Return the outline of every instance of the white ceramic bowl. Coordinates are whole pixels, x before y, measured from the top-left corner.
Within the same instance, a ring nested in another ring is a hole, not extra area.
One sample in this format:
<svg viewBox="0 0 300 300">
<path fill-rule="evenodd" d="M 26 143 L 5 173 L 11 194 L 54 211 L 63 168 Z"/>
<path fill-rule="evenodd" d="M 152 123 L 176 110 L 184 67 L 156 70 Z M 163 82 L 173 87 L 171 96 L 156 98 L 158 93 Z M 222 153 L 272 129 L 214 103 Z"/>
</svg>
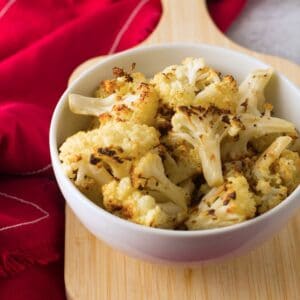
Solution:
<svg viewBox="0 0 300 300">
<path fill-rule="evenodd" d="M 131 223 L 115 216 L 107 212 L 93 203 L 82 194 L 63 173 L 58 156 L 58 148 L 66 138 L 81 129 L 85 129 L 89 121 L 87 117 L 76 115 L 70 112 L 68 105 L 68 96 L 70 92 L 86 95 L 91 95 L 101 79 L 110 78 L 112 67 L 119 66 L 128 69 L 132 62 L 136 63 L 137 69 L 150 76 L 171 64 L 179 63 L 186 57 L 204 57 L 208 64 L 225 74 L 231 74 L 240 82 L 251 71 L 258 68 L 265 68 L 269 66 L 254 58 L 226 49 L 200 44 L 185 44 L 172 44 L 133 49 L 110 57 L 104 60 L 83 73 L 76 81 L 72 83 L 62 96 L 58 103 L 53 115 L 50 131 L 50 148 L 53 167 L 58 184 L 66 200 L 76 215 L 89 231 L 108 244 L 133 256 L 154 261 L 189 263 L 193 263 L 214 260 L 243 252 L 269 238 L 283 226 L 286 222 L 296 211 L 299 206 L 300 191 L 299 187 L 286 199 L 279 205 L 263 215 L 251 220 L 225 228 L 196 231 L 177 231 L 149 228 Z M 294 123 L 299 130 L 300 126 L 300 91 L 286 78 L 280 74 L 276 74 L 271 81 L 266 92 L 268 101 L 274 102 L 276 114 Z"/>
</svg>

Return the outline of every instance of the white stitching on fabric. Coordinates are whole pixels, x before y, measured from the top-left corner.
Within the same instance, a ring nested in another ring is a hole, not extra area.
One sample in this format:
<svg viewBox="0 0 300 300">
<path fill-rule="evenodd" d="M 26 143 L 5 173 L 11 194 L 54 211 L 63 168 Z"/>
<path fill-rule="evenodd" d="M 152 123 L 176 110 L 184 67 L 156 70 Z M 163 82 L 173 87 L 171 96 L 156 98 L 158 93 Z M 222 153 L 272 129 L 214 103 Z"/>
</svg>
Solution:
<svg viewBox="0 0 300 300">
<path fill-rule="evenodd" d="M 150 1 L 148 0 L 141 0 L 137 5 L 132 11 L 128 18 L 118 33 L 108 53 L 109 54 L 113 54 L 116 50 L 124 34 L 129 27 L 132 22 L 136 16 L 146 3 Z"/>
<path fill-rule="evenodd" d="M 22 175 L 24 176 L 29 175 L 33 175 L 41 173 L 46 171 L 50 169 L 51 169 L 52 165 L 50 164 L 49 164 L 44 167 L 37 170 L 36 170 L 25 172 L 14 174 L 17 175 Z"/>
<path fill-rule="evenodd" d="M 15 196 L 10 195 L 2 192 L 0 192 L 0 196 L 3 196 L 7 198 L 15 200 L 27 205 L 31 206 L 35 208 L 44 214 L 43 216 L 31 221 L 24 222 L 8 226 L 0 227 L 0 232 L 3 231 L 19 227 L 37 223 L 49 217 L 50 215 L 48 212 L 36 204 L 32 202 L 19 198 Z"/>
<path fill-rule="evenodd" d="M 0 19 L 7 13 L 10 8 L 16 1 L 17 0 L 9 0 L 0 11 Z"/>
</svg>

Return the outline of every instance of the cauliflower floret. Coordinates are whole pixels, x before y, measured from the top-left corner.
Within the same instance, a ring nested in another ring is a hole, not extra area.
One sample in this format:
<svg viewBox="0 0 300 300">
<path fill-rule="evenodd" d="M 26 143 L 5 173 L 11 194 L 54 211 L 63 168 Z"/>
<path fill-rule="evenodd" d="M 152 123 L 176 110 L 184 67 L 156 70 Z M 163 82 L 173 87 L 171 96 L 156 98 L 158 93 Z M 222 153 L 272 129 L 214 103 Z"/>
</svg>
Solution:
<svg viewBox="0 0 300 300">
<path fill-rule="evenodd" d="M 141 81 L 144 77 L 135 76 L 127 74 L 127 78 L 125 75 L 114 80 L 104 81 L 103 86 L 105 87 L 100 86 L 100 91 L 96 92 L 97 98 L 83 96 L 76 94 L 69 94 L 69 105 L 72 112 L 79 114 L 90 115 L 100 117 L 100 121 L 107 120 L 107 115 L 104 119 L 102 116 L 107 114 L 117 120 L 130 121 L 141 124 L 153 125 L 155 122 L 155 118 L 158 107 L 158 96 L 154 88 L 151 84 Z"/>
<path fill-rule="evenodd" d="M 102 198 L 101 191 L 101 186 L 114 179 L 104 166 L 103 164 L 95 165 L 91 163 L 90 158 L 91 153 L 94 146 L 101 143 L 101 135 L 99 129 L 95 129 L 87 132 L 81 131 L 66 139 L 66 140 L 59 149 L 59 157 L 62 163 L 62 167 L 65 173 L 84 194 L 92 199 L 92 200 L 97 201 Z"/>
<path fill-rule="evenodd" d="M 286 136 L 281 136 L 276 139 L 261 155 L 256 162 L 253 168 L 253 175 L 257 183 L 255 188 L 257 193 L 260 197 L 260 205 L 258 211 L 262 213 L 272 208 L 278 204 L 287 197 L 288 190 L 286 186 L 283 185 L 282 179 L 279 173 L 275 173 L 273 169 L 273 165 L 279 158 L 281 154 L 287 147 L 291 142 L 293 138 Z"/>
<path fill-rule="evenodd" d="M 257 213 L 261 214 L 266 211 L 280 203 L 287 195 L 287 188 L 281 184 L 281 180 L 279 174 L 271 174 L 267 168 L 267 174 L 263 175 L 266 177 L 259 180 L 254 176 L 253 171 L 254 166 L 257 161 L 257 156 L 253 156 L 251 157 L 246 157 L 240 160 L 236 161 L 226 162 L 224 165 L 224 173 L 226 177 L 230 176 L 236 172 L 241 172 L 245 178 L 246 178 L 251 189 L 255 195 L 255 199 L 257 207 Z"/>
<path fill-rule="evenodd" d="M 201 166 L 198 167 L 190 164 L 190 162 L 189 157 L 181 157 L 183 158 L 177 160 L 170 155 L 170 153 L 166 152 L 163 156 L 163 162 L 166 172 L 167 177 L 174 183 L 177 184 L 182 182 L 190 178 L 196 174 L 201 172 Z"/>
<path fill-rule="evenodd" d="M 224 76 L 220 82 L 209 84 L 204 90 L 197 94 L 195 99 L 191 105 L 197 106 L 199 105 L 206 108 L 212 105 L 216 106 L 220 109 L 225 109 L 234 113 L 236 109 L 239 96 L 238 91 L 237 84 L 232 76 Z"/>
<path fill-rule="evenodd" d="M 193 176 L 202 172 L 201 164 L 199 159 L 198 152 L 190 145 L 186 142 L 181 139 L 177 138 L 170 133 L 161 140 L 162 144 L 166 147 L 166 151 L 162 153 L 163 164 L 164 164 L 166 174 L 173 183 L 177 184 L 188 179 Z"/>
<path fill-rule="evenodd" d="M 243 175 L 247 180 L 251 188 L 255 188 L 256 182 L 253 177 L 252 170 L 254 165 L 257 160 L 257 156 L 253 156 L 251 157 L 245 157 L 242 159 L 223 163 L 223 168 L 224 176 L 226 177 L 231 176 L 237 172 Z"/>
<path fill-rule="evenodd" d="M 228 111 L 221 110 L 214 106 L 211 106 L 206 109 L 202 107 L 179 107 L 172 119 L 173 131 L 173 135 L 186 141 L 192 145 L 197 150 L 201 163 L 204 176 L 209 186 L 219 186 L 223 181 L 220 152 L 220 143 L 226 134 L 237 133 L 230 129 L 230 126 L 234 127 L 235 126 L 231 121 L 231 117 Z"/>
<path fill-rule="evenodd" d="M 279 159 L 275 160 L 274 167 L 275 173 L 278 173 L 279 175 L 282 180 L 283 185 L 287 187 L 288 191 L 288 195 L 289 194 L 300 184 L 300 158 L 298 153 L 288 150 L 284 150 L 281 154 Z"/>
<path fill-rule="evenodd" d="M 238 109 L 238 113 L 249 113 L 254 115 L 259 116 L 263 110 L 263 106 L 265 102 L 265 98 L 264 93 L 265 88 L 273 74 L 273 69 L 267 69 L 265 70 L 257 70 L 250 73 L 247 77 L 242 83 L 239 88 L 240 98 Z"/>
<path fill-rule="evenodd" d="M 158 131 L 154 128 L 143 124 L 135 124 L 131 122 L 117 122 L 113 121 L 104 124 L 101 128 L 101 132 L 102 146 L 107 148 L 110 147 L 117 149 L 123 153 L 123 157 L 134 158 L 141 157 L 151 149 L 155 147 L 160 144 Z"/>
<path fill-rule="evenodd" d="M 263 179 L 267 179 L 272 177 L 270 166 L 279 158 L 283 150 L 285 150 L 292 140 L 292 138 L 288 136 L 281 136 L 276 139 L 261 155 L 254 165 L 253 172 L 254 175 L 258 180 Z"/>
<path fill-rule="evenodd" d="M 256 186 L 256 192 L 257 190 L 259 196 L 257 201 L 258 207 L 258 212 L 260 215 L 276 206 L 286 198 L 288 194 L 287 193 L 287 189 L 284 185 L 276 184 L 273 182 L 265 180 L 261 179 L 263 180 L 259 180 Z M 273 176 L 273 181 L 275 181 L 280 182 L 280 178 L 276 176 Z"/>
<path fill-rule="evenodd" d="M 190 195 L 182 188 L 176 185 L 169 180 L 166 175 L 162 161 L 160 157 L 157 153 L 153 152 L 149 152 L 144 156 L 140 160 L 136 165 L 131 175 L 132 182 L 134 187 L 139 189 L 143 189 L 154 195 L 157 201 L 164 202 L 170 201 L 174 203 L 183 209 L 187 211 L 187 204 L 190 199 Z"/>
<path fill-rule="evenodd" d="M 94 164 L 95 166 L 104 165 L 105 167 L 114 177 L 119 179 L 124 177 L 129 176 L 130 171 L 132 164 L 132 158 L 124 156 L 124 152 L 121 149 L 109 147 L 99 147 L 98 149 L 94 150 L 90 157 L 90 162 Z"/>
<path fill-rule="evenodd" d="M 220 80 L 219 75 L 212 69 L 205 66 L 203 59 L 199 58 L 198 59 L 186 58 L 181 65 L 170 65 L 161 72 L 156 74 L 151 82 L 153 83 L 163 103 L 174 108 L 179 105 L 192 105 L 195 98 L 195 94 L 211 83 L 219 82 Z"/>
<path fill-rule="evenodd" d="M 156 123 L 156 116 L 159 103 L 159 99 L 157 94 L 153 86 L 147 83 L 141 83 L 138 87 L 135 94 L 131 95 L 127 97 L 123 98 L 122 102 L 114 106 L 110 114 L 113 118 L 126 121 L 131 121 L 135 123 L 141 124 L 145 124 L 151 126 Z"/>
<path fill-rule="evenodd" d="M 248 183 L 245 177 L 238 173 L 233 176 L 228 177 L 224 184 L 219 187 L 216 187 L 210 190 L 202 199 L 197 208 L 193 208 L 189 217 L 185 223 L 189 230 L 206 229 L 228 226 L 254 217 L 256 212 L 256 203 L 254 194 L 250 192 Z"/>
<path fill-rule="evenodd" d="M 265 111 L 263 115 L 256 116 L 252 114 L 246 113 L 236 116 L 237 126 L 240 126 L 240 130 L 238 134 L 233 138 L 228 138 L 224 139 L 224 143 L 222 145 L 222 157 L 224 160 L 233 159 L 235 160 L 250 154 L 249 152 L 248 143 L 253 140 L 265 135 L 278 133 L 291 135 L 292 136 L 297 136 L 297 133 L 295 127 L 292 123 L 282 119 L 270 116 L 272 108 L 272 105 L 268 104 L 265 104 Z"/>
<path fill-rule="evenodd" d="M 276 138 L 274 142 L 263 152 L 257 160 L 257 156 L 243 158 L 242 160 L 227 162 L 224 165 L 224 173 L 228 176 L 235 172 L 242 172 L 257 195 L 255 199 L 256 199 L 258 207 L 258 213 L 263 213 L 274 207 L 287 197 L 300 183 L 300 161 L 298 153 L 289 150 L 285 150 L 291 142 L 292 138 L 288 136 L 281 136 Z"/>
<path fill-rule="evenodd" d="M 108 211 L 120 217 L 131 221 L 140 224 L 153 227 L 166 228 L 174 228 L 186 218 L 186 213 L 177 206 L 172 203 L 157 204 L 154 198 L 135 188 L 132 185 L 129 177 L 121 179 L 119 182 L 115 180 L 103 186 L 102 190 L 103 192 L 103 205 Z"/>
<path fill-rule="evenodd" d="M 98 88 L 95 92 L 94 96 L 98 98 L 105 98 L 110 95 L 115 93 L 121 98 L 128 94 L 134 94 L 138 86 L 142 83 L 147 83 L 148 81 L 142 73 L 138 72 L 133 72 L 129 73 L 125 72 L 123 68 L 113 67 L 113 74 L 115 78 L 113 79 L 102 80 Z"/>
<path fill-rule="evenodd" d="M 159 133 L 152 127 L 146 125 L 136 124 L 129 122 L 108 122 L 99 128 L 85 132 L 79 132 L 68 138 L 60 148 L 60 157 L 62 164 L 67 176 L 74 181 L 77 186 L 84 187 L 91 186 L 93 181 L 97 181 L 100 186 L 108 182 L 113 179 L 111 175 L 117 178 L 121 178 L 129 175 L 129 172 L 132 165 L 132 160 L 137 159 L 159 144 Z"/>
<path fill-rule="evenodd" d="M 101 143 L 92 153 L 92 159 L 96 165 L 105 163 L 115 178 L 120 178 L 128 176 L 134 159 L 137 159 L 159 144 L 159 133 L 152 127 L 143 124 L 136 124 L 129 122 L 108 122 L 100 127 L 101 135 Z"/>
</svg>

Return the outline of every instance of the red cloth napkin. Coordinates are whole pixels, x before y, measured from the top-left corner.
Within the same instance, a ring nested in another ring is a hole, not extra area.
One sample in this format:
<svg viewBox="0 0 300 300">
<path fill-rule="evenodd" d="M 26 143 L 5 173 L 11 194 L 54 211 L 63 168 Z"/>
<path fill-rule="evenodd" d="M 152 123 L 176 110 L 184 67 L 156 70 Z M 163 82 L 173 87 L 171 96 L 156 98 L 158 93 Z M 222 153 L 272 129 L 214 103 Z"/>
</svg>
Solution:
<svg viewBox="0 0 300 300">
<path fill-rule="evenodd" d="M 226 31 L 234 20 L 235 20 L 242 10 L 245 5 L 247 1 L 248 0 L 208 0 L 208 8 L 211 16 L 214 21 L 221 31 Z"/>
<path fill-rule="evenodd" d="M 63 279 L 64 202 L 56 185 L 51 169 L 48 146 L 48 132 L 51 115 L 56 103 L 67 84 L 68 77 L 77 65 L 91 57 L 123 50 L 139 43 L 150 33 L 158 22 L 161 11 L 159 0 L 82 0 L 0 0 L 0 223 L 0 299 L 65 299 Z M 209 6 L 213 11 L 213 15 L 221 28 L 226 28 L 239 11 L 246 0 L 221 0 L 210 2 Z"/>
</svg>

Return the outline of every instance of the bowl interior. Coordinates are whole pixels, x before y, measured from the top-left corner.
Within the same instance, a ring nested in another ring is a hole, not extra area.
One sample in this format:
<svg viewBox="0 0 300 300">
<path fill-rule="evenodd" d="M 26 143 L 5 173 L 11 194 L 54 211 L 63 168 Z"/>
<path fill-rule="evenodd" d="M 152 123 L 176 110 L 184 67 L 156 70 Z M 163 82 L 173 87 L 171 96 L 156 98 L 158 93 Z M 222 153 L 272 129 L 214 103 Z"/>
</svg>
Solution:
<svg viewBox="0 0 300 300">
<path fill-rule="evenodd" d="M 89 121 L 88 117 L 73 114 L 69 109 L 67 99 L 70 92 L 91 96 L 101 80 L 112 77 L 112 68 L 116 66 L 129 69 L 132 63 L 136 62 L 136 70 L 145 73 L 148 77 L 161 70 L 168 65 L 180 63 L 184 58 L 189 56 L 196 57 L 203 57 L 208 65 L 225 74 L 231 74 L 239 83 L 246 77 L 249 72 L 259 68 L 266 68 L 269 66 L 254 58 L 231 50 L 217 47 L 199 44 L 176 44 L 172 45 L 161 45 L 135 49 L 110 57 L 83 73 L 66 91 L 60 100 L 55 112 L 53 120 L 54 125 L 52 133 L 58 148 L 66 138 L 81 129 L 85 129 Z M 299 130 L 300 127 L 300 120 L 299 116 L 300 104 L 300 91 L 283 76 L 276 72 L 266 90 L 266 99 L 275 105 L 275 115 L 282 117 L 294 123 Z"/>
</svg>

